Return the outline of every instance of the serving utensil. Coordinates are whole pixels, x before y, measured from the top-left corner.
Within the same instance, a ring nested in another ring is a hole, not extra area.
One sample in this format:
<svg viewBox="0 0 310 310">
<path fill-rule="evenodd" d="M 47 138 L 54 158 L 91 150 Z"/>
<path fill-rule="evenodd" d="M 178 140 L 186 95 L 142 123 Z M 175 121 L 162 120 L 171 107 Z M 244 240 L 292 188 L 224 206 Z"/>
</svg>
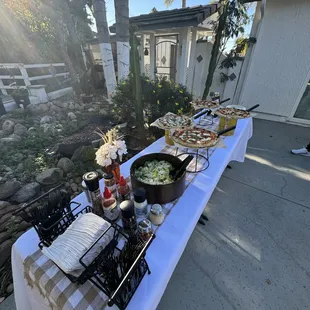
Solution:
<svg viewBox="0 0 310 310">
<path fill-rule="evenodd" d="M 181 176 L 182 176 L 184 172 L 185 172 L 187 167 L 190 163 L 194 157 L 191 155 L 189 155 L 181 162 L 179 166 L 176 167 L 172 170 L 171 170 L 169 174 L 171 178 L 175 181 L 176 180 Z"/>
<path fill-rule="evenodd" d="M 248 109 L 245 111 L 249 112 L 255 109 L 261 105 L 257 104 Z"/>
</svg>

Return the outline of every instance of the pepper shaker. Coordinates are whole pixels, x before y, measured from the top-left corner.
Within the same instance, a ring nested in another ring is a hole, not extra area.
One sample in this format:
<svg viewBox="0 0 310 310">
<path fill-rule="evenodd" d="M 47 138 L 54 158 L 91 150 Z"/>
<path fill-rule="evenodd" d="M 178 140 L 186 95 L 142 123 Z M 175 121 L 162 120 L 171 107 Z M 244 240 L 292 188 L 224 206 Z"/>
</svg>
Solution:
<svg viewBox="0 0 310 310">
<path fill-rule="evenodd" d="M 121 214 L 124 231 L 129 234 L 136 234 L 137 232 L 137 227 L 136 216 L 133 202 L 128 200 L 124 200 L 120 205 Z"/>
</svg>

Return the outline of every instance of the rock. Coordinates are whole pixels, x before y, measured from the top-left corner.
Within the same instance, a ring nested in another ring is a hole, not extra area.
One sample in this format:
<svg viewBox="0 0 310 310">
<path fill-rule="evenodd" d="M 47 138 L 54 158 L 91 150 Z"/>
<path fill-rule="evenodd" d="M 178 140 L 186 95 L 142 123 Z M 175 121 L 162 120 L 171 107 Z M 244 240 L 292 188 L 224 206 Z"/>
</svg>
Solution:
<svg viewBox="0 0 310 310">
<path fill-rule="evenodd" d="M 0 259 L 0 267 L 2 267 L 5 262 L 10 258 L 12 245 L 13 245 L 13 241 L 9 240 L 6 240 L 4 243 L 0 244 L 0 254 L 1 252 Z"/>
<path fill-rule="evenodd" d="M 5 138 L 1 138 L 0 140 L 4 145 L 8 144 L 12 144 L 18 142 L 22 141 L 21 140 L 21 137 L 20 136 L 16 134 L 13 134 Z"/>
<path fill-rule="evenodd" d="M 20 124 L 16 124 L 14 128 L 14 134 L 21 136 L 25 135 L 26 134 L 28 130 L 27 129 L 24 125 Z"/>
<path fill-rule="evenodd" d="M 73 192 L 77 192 L 78 190 L 78 185 L 76 183 L 72 183 L 71 186 L 70 186 Z"/>
<path fill-rule="evenodd" d="M 95 152 L 96 152 L 93 147 L 89 146 L 82 146 L 75 151 L 71 159 L 73 161 L 81 161 L 83 162 L 94 161 L 95 157 Z"/>
<path fill-rule="evenodd" d="M 18 173 L 23 172 L 24 168 L 24 164 L 23 163 L 19 163 L 16 168 L 15 171 Z"/>
<path fill-rule="evenodd" d="M 13 292 L 14 288 L 13 284 L 12 283 L 8 285 L 6 291 L 7 294 L 11 294 Z"/>
<path fill-rule="evenodd" d="M 57 130 L 56 129 L 54 125 L 52 124 L 45 123 L 43 124 L 39 127 L 43 128 L 44 133 L 50 134 L 53 135 L 55 134 Z"/>
<path fill-rule="evenodd" d="M 39 104 L 39 109 L 42 110 L 40 111 L 44 113 L 48 111 L 49 111 L 49 107 L 48 104 Z"/>
<path fill-rule="evenodd" d="M 76 120 L 77 117 L 76 116 L 73 112 L 70 112 L 67 114 L 69 119 L 74 120 Z"/>
<path fill-rule="evenodd" d="M 107 116 L 109 115 L 108 111 L 104 109 L 100 109 L 99 112 L 100 115 Z"/>
<path fill-rule="evenodd" d="M 0 185 L 0 200 L 5 199 L 15 194 L 20 188 L 21 187 L 20 182 L 16 181 L 10 181 Z"/>
<path fill-rule="evenodd" d="M 7 135 L 7 134 L 4 130 L 0 130 L 0 139 L 6 137 Z"/>
<path fill-rule="evenodd" d="M 37 115 L 41 114 L 41 111 L 38 105 L 36 104 L 31 104 L 27 106 L 26 109 L 29 113 L 29 114 L 33 115 Z"/>
<path fill-rule="evenodd" d="M 89 107 L 88 112 L 95 112 L 95 109 L 94 108 L 90 108 Z"/>
<path fill-rule="evenodd" d="M 70 110 L 75 110 L 75 107 L 73 103 L 70 103 L 68 107 Z"/>
<path fill-rule="evenodd" d="M 69 143 L 67 144 L 63 143 L 59 144 L 58 148 L 58 152 L 64 156 L 66 157 L 70 157 L 71 158 L 76 150 L 82 146 L 85 145 L 85 142 L 77 142 L 75 143 Z"/>
<path fill-rule="evenodd" d="M 7 240 L 11 238 L 9 237 L 11 237 L 9 232 L 5 231 L 3 232 L 1 232 L 0 235 L 0 244 L 1 244 Z"/>
<path fill-rule="evenodd" d="M 69 103 L 68 102 L 64 102 L 58 101 L 59 102 L 54 102 L 54 105 L 60 108 L 62 108 L 67 109 L 69 105 Z"/>
<path fill-rule="evenodd" d="M 12 216 L 12 214 L 10 213 L 8 213 L 6 214 L 0 218 L 0 227 L 2 227 L 6 225 L 7 225 L 10 220 Z"/>
<path fill-rule="evenodd" d="M 6 201 L 0 201 L 0 211 L 5 208 L 11 206 L 11 203 L 10 203 Z"/>
<path fill-rule="evenodd" d="M 23 108 L 20 108 L 16 109 L 10 112 L 13 113 L 15 115 L 19 116 L 23 116 L 25 114 L 26 110 Z"/>
<path fill-rule="evenodd" d="M 74 163 L 68 158 L 64 157 L 60 159 L 57 164 L 57 167 L 61 169 L 66 173 L 68 173 L 72 171 L 74 167 Z"/>
<path fill-rule="evenodd" d="M 9 120 L 5 120 L 2 126 L 3 131 L 8 134 L 12 134 L 14 132 L 14 128 L 15 124 L 13 121 Z"/>
<path fill-rule="evenodd" d="M 52 118 L 49 116 L 43 116 L 40 121 L 40 125 L 41 124 L 51 123 L 52 122 Z"/>
<path fill-rule="evenodd" d="M 63 176 L 63 172 L 62 169 L 56 168 L 51 168 L 49 169 L 44 171 L 38 174 L 36 177 L 37 182 L 38 182 L 43 185 L 47 186 L 49 185 L 53 185 L 59 182 Z"/>
<path fill-rule="evenodd" d="M 77 184 L 81 184 L 82 180 L 82 178 L 81 177 L 77 177 L 76 176 L 75 181 Z"/>
<path fill-rule="evenodd" d="M 15 162 L 19 162 L 23 160 L 24 159 L 24 155 L 21 153 L 17 153 L 13 155 L 13 160 L 14 158 Z"/>
<path fill-rule="evenodd" d="M 36 182 L 34 182 L 25 185 L 12 196 L 11 195 L 10 200 L 19 203 L 26 202 L 33 198 L 40 193 L 40 184 Z"/>
</svg>

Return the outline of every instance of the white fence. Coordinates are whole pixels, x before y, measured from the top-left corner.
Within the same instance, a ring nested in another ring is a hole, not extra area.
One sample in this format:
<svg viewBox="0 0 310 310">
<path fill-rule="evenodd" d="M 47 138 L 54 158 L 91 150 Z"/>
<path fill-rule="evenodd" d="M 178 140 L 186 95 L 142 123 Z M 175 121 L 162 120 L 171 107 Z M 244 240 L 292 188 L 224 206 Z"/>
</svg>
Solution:
<svg viewBox="0 0 310 310">
<path fill-rule="evenodd" d="M 8 91 L 12 90 L 21 89 L 27 89 L 29 94 L 30 101 L 33 103 L 42 103 L 46 102 L 50 99 L 55 99 L 62 96 L 67 93 L 72 91 L 72 87 L 62 87 L 61 82 L 57 83 L 58 89 L 48 93 L 46 92 L 44 82 L 48 79 L 69 78 L 69 72 L 65 72 L 57 73 L 59 69 L 63 71 L 65 70 L 65 63 L 39 64 L 8 63 L 0 63 L 0 72 L 2 72 L 0 75 L 0 92 L 4 95 L 9 95 Z M 46 71 L 50 74 L 34 75 L 28 73 L 33 69 L 42 69 L 41 72 Z M 37 81 L 42 81 L 42 84 L 38 84 Z M 19 82 L 21 80 L 24 82 Z M 14 73 L 19 72 L 16 74 Z"/>
</svg>

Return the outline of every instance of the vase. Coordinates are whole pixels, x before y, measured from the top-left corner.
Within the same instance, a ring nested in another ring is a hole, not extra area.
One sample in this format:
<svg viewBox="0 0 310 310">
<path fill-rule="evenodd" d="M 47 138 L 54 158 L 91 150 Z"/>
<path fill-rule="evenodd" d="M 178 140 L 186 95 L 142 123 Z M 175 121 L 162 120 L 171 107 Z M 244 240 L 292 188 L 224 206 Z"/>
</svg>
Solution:
<svg viewBox="0 0 310 310">
<path fill-rule="evenodd" d="M 104 171 L 107 173 L 112 173 L 114 177 L 116 184 L 120 183 L 119 182 L 120 176 L 120 164 L 118 162 L 114 161 L 113 161 L 111 165 L 107 166 L 104 167 Z"/>
</svg>

